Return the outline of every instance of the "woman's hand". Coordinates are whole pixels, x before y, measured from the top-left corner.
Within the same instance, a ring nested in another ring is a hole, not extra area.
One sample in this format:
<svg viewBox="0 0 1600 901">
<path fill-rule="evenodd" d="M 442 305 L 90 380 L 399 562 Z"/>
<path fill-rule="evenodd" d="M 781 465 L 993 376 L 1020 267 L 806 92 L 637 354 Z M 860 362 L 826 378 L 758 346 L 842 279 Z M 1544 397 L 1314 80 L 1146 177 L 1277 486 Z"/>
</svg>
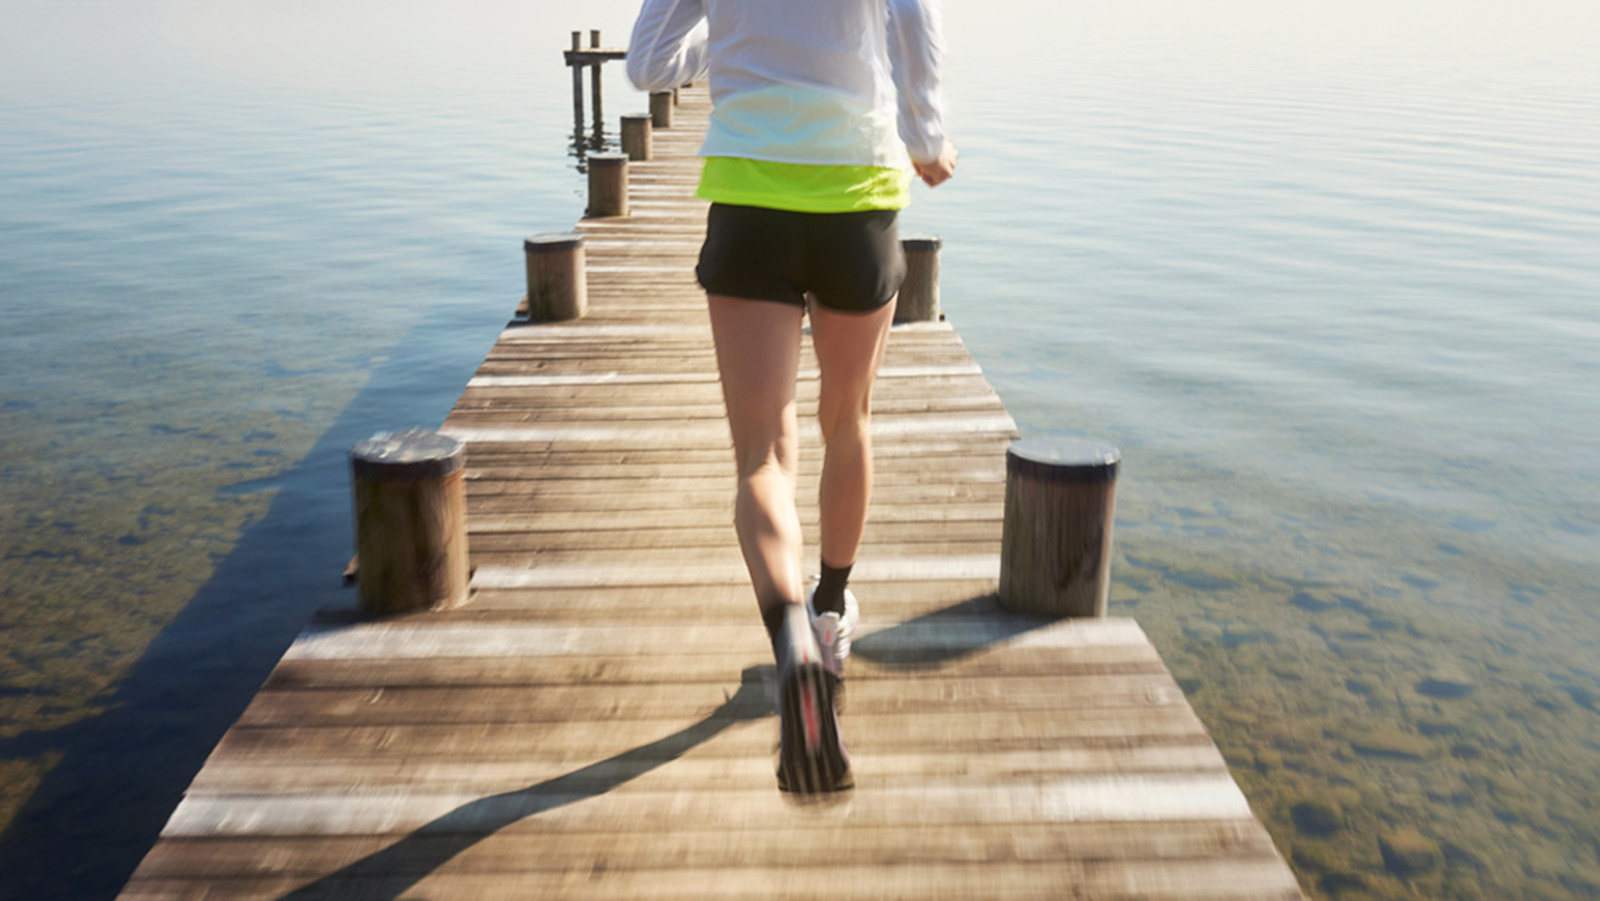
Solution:
<svg viewBox="0 0 1600 901">
<path fill-rule="evenodd" d="M 948 180 L 953 176 L 957 161 L 958 154 L 953 144 L 946 140 L 943 150 L 938 158 L 929 162 L 921 162 L 913 161 L 914 172 L 930 187 L 935 187 Z"/>
</svg>

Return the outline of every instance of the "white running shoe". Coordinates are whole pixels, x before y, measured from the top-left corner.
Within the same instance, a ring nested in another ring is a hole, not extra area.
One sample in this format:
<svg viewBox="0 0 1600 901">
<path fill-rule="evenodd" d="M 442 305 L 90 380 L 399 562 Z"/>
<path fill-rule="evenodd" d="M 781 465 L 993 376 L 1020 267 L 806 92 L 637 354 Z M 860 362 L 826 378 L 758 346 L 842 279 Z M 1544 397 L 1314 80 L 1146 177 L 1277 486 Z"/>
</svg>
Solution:
<svg viewBox="0 0 1600 901">
<path fill-rule="evenodd" d="M 835 679 L 842 679 L 844 661 L 850 655 L 851 639 L 859 624 L 859 611 L 857 599 L 847 587 L 844 592 L 844 614 L 829 612 L 818 614 L 814 605 L 815 595 L 820 583 L 816 582 L 812 586 L 808 596 L 806 608 L 814 632 L 821 649 L 824 665 Z"/>
</svg>

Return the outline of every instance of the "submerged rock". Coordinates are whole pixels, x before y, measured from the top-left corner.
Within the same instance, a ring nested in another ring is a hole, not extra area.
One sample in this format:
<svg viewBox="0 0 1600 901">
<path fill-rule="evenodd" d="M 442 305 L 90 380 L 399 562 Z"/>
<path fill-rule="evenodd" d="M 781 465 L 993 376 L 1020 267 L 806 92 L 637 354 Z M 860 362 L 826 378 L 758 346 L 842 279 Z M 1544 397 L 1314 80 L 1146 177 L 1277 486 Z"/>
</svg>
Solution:
<svg viewBox="0 0 1600 901">
<path fill-rule="evenodd" d="M 1362 892 L 1369 887 L 1366 878 L 1360 873 L 1351 871 L 1327 873 L 1318 882 L 1319 888 L 1324 892 L 1334 896 L 1340 895 L 1346 892 Z"/>
<path fill-rule="evenodd" d="M 1563 689 L 1575 703 L 1591 711 L 1600 712 L 1600 697 L 1594 692 L 1580 686 L 1570 685 Z"/>
<path fill-rule="evenodd" d="M 1464 697 L 1472 692 L 1475 687 L 1471 680 L 1458 668 L 1451 666 L 1438 669 L 1422 680 L 1416 687 L 1418 693 L 1432 697 L 1449 699 Z"/>
<path fill-rule="evenodd" d="M 1255 715 L 1246 711 L 1240 710 L 1233 708 L 1229 708 L 1222 711 L 1222 718 L 1227 721 L 1233 724 L 1247 727 L 1254 726 L 1259 722 L 1259 718 Z"/>
<path fill-rule="evenodd" d="M 1346 863 L 1342 856 L 1321 842 L 1309 841 L 1295 843 L 1290 857 L 1298 868 L 1304 871 L 1319 873 L 1337 872 L 1343 869 Z"/>
<path fill-rule="evenodd" d="M 1230 649 L 1267 640 L 1267 634 L 1260 628 L 1251 624 L 1230 624 L 1225 628 L 1222 640 L 1223 645 Z"/>
<path fill-rule="evenodd" d="M 1379 838 L 1379 847 L 1385 864 L 1390 871 L 1401 876 L 1412 876 L 1431 872 L 1443 864 L 1443 853 L 1438 843 L 1414 830 L 1406 829 L 1383 834 Z"/>
<path fill-rule="evenodd" d="M 1393 728 L 1386 727 L 1350 734 L 1347 738 L 1355 752 L 1363 755 L 1416 760 L 1425 759 L 1433 749 L 1433 745 L 1421 737 Z"/>
<path fill-rule="evenodd" d="M 1485 855 L 1463 843 L 1445 842 L 1442 846 L 1442 852 L 1446 860 L 1453 864 L 1470 867 L 1479 870 L 1486 869 Z"/>
<path fill-rule="evenodd" d="M 1461 724 L 1453 719 L 1445 717 L 1421 717 L 1415 720 L 1415 725 L 1426 736 L 1452 736 L 1460 734 L 1462 730 Z"/>
<path fill-rule="evenodd" d="M 1296 592 L 1289 600 L 1290 604 L 1307 612 L 1319 613 L 1339 606 L 1339 602 L 1325 599 L 1306 591 L 1302 590 Z"/>
<path fill-rule="evenodd" d="M 1345 683 L 1346 690 L 1352 693 L 1363 696 L 1368 696 L 1373 694 L 1375 689 L 1373 685 L 1367 681 L 1355 678 L 1348 678 Z"/>
<path fill-rule="evenodd" d="M 1290 810 L 1291 818 L 1299 832 L 1306 835 L 1321 837 L 1330 836 L 1342 828 L 1345 820 L 1343 810 L 1337 802 L 1328 797 L 1313 797 L 1294 804 Z"/>
</svg>

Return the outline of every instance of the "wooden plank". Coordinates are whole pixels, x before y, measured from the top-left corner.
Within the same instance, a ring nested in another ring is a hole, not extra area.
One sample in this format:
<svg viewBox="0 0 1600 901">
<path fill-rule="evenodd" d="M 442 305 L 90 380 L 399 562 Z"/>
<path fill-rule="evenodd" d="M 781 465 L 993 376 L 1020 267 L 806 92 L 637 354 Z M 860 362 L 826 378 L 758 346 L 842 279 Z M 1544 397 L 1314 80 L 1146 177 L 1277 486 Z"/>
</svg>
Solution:
<svg viewBox="0 0 1600 901">
<path fill-rule="evenodd" d="M 609 473 L 591 473 L 589 478 L 562 479 L 540 478 L 489 478 L 482 475 L 468 480 L 467 490 L 470 497 L 513 496 L 542 498 L 592 495 L 597 489 L 633 496 L 698 494 L 714 502 L 724 502 L 733 492 L 736 484 L 730 474 L 632 477 L 624 471 L 613 467 Z M 915 502 L 918 497 L 930 497 L 942 500 L 965 493 L 985 493 L 975 486 L 986 485 L 1004 488 L 1004 471 L 993 465 L 980 469 L 910 469 L 876 483 L 873 493 L 881 499 L 886 495 L 895 502 Z M 818 488 L 820 473 L 806 472 L 797 481 L 799 493 L 812 496 Z"/>
<path fill-rule="evenodd" d="M 597 624 L 491 623 L 428 622 L 415 619 L 399 622 L 380 621 L 350 625 L 312 625 L 305 629 L 284 654 L 283 659 L 401 659 L 435 657 L 533 657 L 593 654 L 632 656 L 655 654 L 678 657 L 695 648 L 751 648 L 764 651 L 765 637 L 741 626 L 685 624 L 642 629 L 632 625 Z M 890 629 L 874 630 L 870 620 L 863 621 L 861 643 L 905 653 L 953 648 L 991 647 L 1003 642 L 1007 647 L 1071 650 L 1087 647 L 1145 646 L 1149 642 L 1135 622 L 1124 618 L 1061 622 L 1018 634 L 1016 624 L 997 617 L 974 616 L 902 623 Z"/>
<path fill-rule="evenodd" d="M 667 608 L 699 604 L 701 616 L 695 620 L 713 623 L 729 609 L 744 614 L 751 595 L 748 585 L 724 586 L 702 585 L 654 587 L 609 587 L 587 585 L 526 590 L 485 590 L 476 595 L 472 604 L 451 610 L 421 612 L 389 619 L 394 623 L 421 621 L 514 623 L 521 617 L 493 609 L 493 599 L 537 598 L 550 606 L 545 618 L 560 618 L 559 610 L 584 611 L 578 618 L 588 625 L 605 622 L 607 618 L 591 614 L 610 609 L 632 614 L 653 603 Z M 954 579 L 933 577 L 887 580 L 862 577 L 851 580 L 865 619 L 862 636 L 929 612 L 941 620 L 970 616 L 983 616 L 1017 624 L 1018 631 L 1043 625 L 1048 621 L 1004 617 L 993 601 L 997 583 L 991 578 Z M 332 612 L 313 617 L 312 623 L 345 623 L 362 621 L 353 614 Z M 888 608 L 899 610 L 911 607 L 925 608 L 918 614 L 887 613 Z M 1061 663 L 1077 661 L 1081 649 Z M 631 617 L 617 617 L 616 622 L 631 622 Z"/>
<path fill-rule="evenodd" d="M 626 556 L 611 564 L 589 547 L 570 550 L 543 548 L 532 551 L 483 552 L 476 554 L 479 587 L 528 587 L 570 584 L 570 578 L 594 576 L 596 585 L 640 584 L 640 578 L 651 584 L 716 584 L 724 580 L 728 566 L 743 572 L 743 556 L 724 542 L 699 547 L 686 542 L 675 548 L 632 548 Z M 862 544 L 863 570 L 879 578 L 925 578 L 929 574 L 947 573 L 953 578 L 978 578 L 997 571 L 999 540 L 940 540 L 937 535 L 923 535 L 924 541 L 903 543 L 871 542 Z M 596 567 L 610 567 L 611 575 L 594 574 Z M 517 584 L 520 573 L 540 572 Z"/>
<path fill-rule="evenodd" d="M 460 426 L 448 419 L 442 433 L 468 443 L 524 444 L 529 445 L 579 443 L 599 448 L 622 448 L 644 444 L 688 450 L 717 449 L 730 447 L 726 424 L 708 420 L 701 424 L 621 425 L 601 422 L 556 424 L 539 426 Z M 921 437 L 940 433 L 938 417 L 908 417 L 902 420 L 874 419 L 871 431 L 875 442 L 885 442 L 900 437 Z M 1008 416 L 996 415 L 953 418 L 949 425 L 962 431 L 999 436 L 1012 436 L 1016 432 Z M 802 440 L 815 439 L 816 427 L 808 421 L 802 421 L 799 430 Z"/>
<path fill-rule="evenodd" d="M 539 817 L 549 830 L 589 831 L 655 822 L 664 831 L 681 821 L 709 831 L 758 829 L 778 818 L 795 818 L 794 804 L 769 787 L 742 791 L 702 785 L 697 791 L 652 792 L 605 785 L 585 786 L 558 779 L 525 789 L 487 796 L 470 793 L 389 792 L 278 796 L 196 794 L 184 798 L 163 831 L 162 836 L 405 834 L 445 819 L 453 831 L 487 831 L 529 817 Z M 1248 818 L 1251 814 L 1245 799 L 1226 772 L 1068 776 L 1057 777 L 1034 784 L 938 782 L 899 787 L 858 784 L 850 803 L 835 809 L 835 827 L 885 827 L 912 821 L 923 825 L 1024 823 L 1032 824 Z"/>
<path fill-rule="evenodd" d="M 486 837 L 469 848 L 461 848 L 459 837 L 426 833 L 405 839 L 413 852 L 396 861 L 397 873 L 426 874 L 428 864 L 448 854 L 460 869 L 481 872 L 531 872 L 566 869 L 576 862 L 608 861 L 608 866 L 636 869 L 657 869 L 680 865 L 704 869 L 742 865 L 753 859 L 782 859 L 797 866 L 868 865 L 878 862 L 1037 862 L 1116 859 L 1134 860 L 1207 858 L 1230 854 L 1271 855 L 1271 843 L 1241 820 L 1216 823 L 1177 822 L 1157 831 L 1132 823 L 1061 824 L 1020 832 L 1008 826 L 970 825 L 935 827 L 910 824 L 884 829 L 837 830 L 826 824 L 799 820 L 782 829 L 757 829 L 731 840 L 727 833 L 688 828 L 658 835 L 631 831 L 577 835 L 561 843 L 528 840 L 537 833 L 524 824 Z M 310 878 L 355 863 L 395 844 L 392 838 L 380 836 L 290 838 L 272 842 L 198 838 L 169 840 L 146 860 L 137 876 L 147 879 L 295 876 Z M 795 830 L 804 833 L 805 841 L 794 841 Z"/>
<path fill-rule="evenodd" d="M 269 691 L 259 693 L 237 721 L 240 726 L 331 725 L 376 725 L 394 721 L 417 724 L 558 722 L 572 717 L 578 710 L 585 719 L 612 720 L 691 716 L 718 708 L 727 698 L 721 684 L 665 681 L 652 684 L 621 685 L 614 683 L 546 686 L 535 692 L 522 687 L 375 688 Z M 851 716 L 911 712 L 933 706 L 953 714 L 971 711 L 1036 711 L 1046 716 L 1060 712 L 1183 704 L 1182 694 L 1169 678 L 1140 675 L 1090 675 L 1052 679 L 950 679 L 928 675 L 914 680 L 888 679 L 853 681 L 848 691 Z M 769 679 L 765 691 L 776 698 L 776 679 Z"/>
<path fill-rule="evenodd" d="M 539 551 L 654 550 L 679 547 L 690 548 L 726 547 L 732 525 L 723 523 L 713 526 L 684 525 L 677 527 L 622 528 L 607 530 L 572 530 L 546 531 L 505 529 L 471 532 L 472 550 L 480 555 L 531 554 Z M 881 523 L 870 531 L 866 544 L 904 547 L 915 543 L 964 544 L 991 542 L 1000 518 L 996 516 L 980 519 L 954 521 L 942 524 L 936 531 L 918 523 Z"/>
<path fill-rule="evenodd" d="M 1113 861 L 991 865 L 987 862 L 967 864 L 883 864 L 822 869 L 830 886 L 826 897 L 948 899 L 1000 897 L 1025 901 L 1062 898 L 1239 899 L 1293 899 L 1302 897 L 1281 859 L 1249 859 L 1118 862 Z M 754 897 L 784 901 L 817 898 L 818 884 L 804 878 L 804 869 L 784 863 L 765 868 L 727 867 L 705 869 L 615 870 L 603 861 L 592 866 L 551 873 L 438 874 L 422 878 L 362 872 L 321 884 L 310 897 L 335 898 L 354 897 L 357 890 L 375 897 L 462 898 L 517 901 L 529 898 L 579 898 L 746 899 Z M 224 880 L 197 886 L 178 881 L 144 880 L 130 885 L 126 898 L 220 899 L 277 898 L 305 884 L 305 879 Z"/>
<path fill-rule="evenodd" d="M 677 422 L 700 419 L 722 420 L 726 411 L 720 397 L 686 404 L 681 397 L 673 404 L 662 402 L 634 404 L 618 403 L 615 397 L 595 398 L 577 394 L 567 399 L 534 397 L 525 392 L 500 392 L 511 396 L 489 397 L 480 396 L 457 403 L 457 425 L 466 426 L 480 419 L 499 424 L 526 422 L 664 420 Z M 1004 406 L 992 393 L 960 396 L 921 396 L 884 398 L 874 402 L 874 417 L 932 413 L 942 415 L 973 412 L 1003 412 Z M 816 417 L 818 410 L 817 400 L 801 398 L 795 405 L 796 415 L 802 418 Z M 586 400 L 598 405 L 587 407 L 578 402 Z"/>
<path fill-rule="evenodd" d="M 418 788 L 433 792 L 450 791 L 490 794 L 521 789 L 548 780 L 571 776 L 574 767 L 568 762 L 516 756 L 501 760 L 456 761 L 413 758 L 372 763 L 363 760 L 257 759 L 252 763 L 210 768 L 194 781 L 188 794 L 324 794 Z M 978 782 L 996 780 L 1033 781 L 1058 775 L 1225 771 L 1226 763 L 1211 743 L 1197 740 L 1190 743 L 1115 748 L 1071 747 L 978 754 L 940 753 L 854 753 L 855 764 L 882 786 L 912 786 L 957 779 Z M 701 755 L 680 758 L 646 773 L 633 773 L 633 761 L 603 761 L 584 768 L 595 785 L 627 774 L 634 789 L 654 791 L 685 790 L 708 784 L 743 790 L 771 789 L 773 775 L 772 760 L 766 755 L 735 757 Z"/>
<path fill-rule="evenodd" d="M 704 725 L 712 713 L 700 717 L 619 722 L 574 719 L 559 723 L 439 725 L 394 723 L 381 726 L 361 726 L 233 728 L 223 738 L 207 764 L 219 766 L 266 760 L 281 761 L 287 755 L 308 760 L 371 760 L 375 766 L 387 761 L 438 758 L 462 761 L 497 760 L 519 757 L 567 761 L 578 767 L 623 754 L 650 760 L 648 748 L 694 729 L 724 729 L 691 753 L 722 757 L 766 757 L 775 753 L 778 728 L 768 705 L 752 704 L 738 713 L 755 718 L 728 721 L 729 716 Z M 1014 713 L 974 713 L 948 718 L 900 714 L 853 718 L 846 707 L 843 724 L 853 754 L 921 753 L 971 755 L 1067 748 L 1125 748 L 1210 742 L 1202 726 L 1190 709 L 1172 706 L 1117 711 L 1087 711 L 1066 717 L 1045 717 Z M 691 754 L 671 745 L 659 752 L 663 756 Z M 871 772 L 861 771 L 857 779 L 871 779 Z"/>
<path fill-rule="evenodd" d="M 589 586 L 599 587 L 746 584 L 747 580 L 743 564 L 734 553 L 718 559 L 691 563 L 679 561 L 643 563 L 631 561 L 625 565 L 610 561 L 578 562 L 553 559 L 543 563 L 523 560 L 514 565 L 478 565 L 469 584 L 473 589 L 546 588 Z M 875 578 L 923 578 L 929 573 L 946 573 L 953 579 L 968 579 L 992 576 L 998 569 L 997 557 L 984 554 L 974 556 L 873 559 L 857 563 L 873 573 Z"/>
<path fill-rule="evenodd" d="M 585 531 L 636 530 L 651 526 L 641 520 L 637 510 L 597 510 L 574 511 L 528 509 L 526 505 L 510 505 L 511 509 L 485 512 L 471 521 L 468 534 L 525 531 Z M 961 521 L 1000 522 L 1000 510 L 994 502 L 974 503 L 940 500 L 926 504 L 875 505 L 870 507 L 871 515 L 866 533 L 871 541 L 879 526 L 897 523 L 928 522 L 931 529 L 941 528 L 939 524 Z M 684 528 L 711 527 L 731 529 L 732 494 L 730 490 L 722 504 L 710 503 L 693 507 L 684 507 L 679 521 Z M 815 503 L 800 505 L 798 510 L 803 528 L 812 529 L 818 524 L 818 511 Z"/>
<path fill-rule="evenodd" d="M 532 480 L 549 481 L 579 481 L 610 487 L 617 479 L 640 480 L 697 477 L 717 479 L 714 488 L 726 489 L 735 475 L 732 455 L 718 455 L 720 459 L 700 462 L 674 461 L 618 465 L 609 461 L 601 462 L 561 464 L 514 458 L 478 463 L 477 458 L 466 470 L 466 479 L 471 482 Z M 892 466 L 877 474 L 874 485 L 916 484 L 937 481 L 999 481 L 1004 479 L 1004 460 L 998 455 L 952 455 L 921 457 L 915 466 Z M 816 484 L 822 468 L 820 460 L 803 460 L 797 468 L 802 487 Z"/>
<path fill-rule="evenodd" d="M 642 376 L 626 382 L 603 376 L 552 376 L 473 380 L 458 403 L 469 408 L 492 409 L 497 405 L 521 408 L 554 408 L 577 403 L 600 402 L 631 407 L 677 406 L 686 404 L 722 406 L 722 390 L 715 379 L 705 378 L 676 382 L 670 391 L 662 391 L 662 381 Z M 979 399 L 994 402 L 998 399 L 979 374 L 955 374 L 882 380 L 874 390 L 874 409 L 886 409 L 883 404 L 902 404 L 918 401 L 928 404 L 962 397 L 967 404 Z M 813 379 L 797 383 L 797 400 L 805 405 L 806 415 L 814 415 L 818 382 Z"/>
<path fill-rule="evenodd" d="M 293 659 L 281 661 L 267 681 L 266 688 L 376 688 L 391 686 L 512 686 L 528 688 L 579 683 L 620 684 L 674 681 L 716 683 L 730 694 L 738 688 L 741 671 L 760 664 L 759 654 L 741 653 L 701 653 L 680 660 L 668 657 L 567 655 L 557 658 L 507 657 L 443 657 L 392 659 Z M 1153 647 L 1078 648 L 1067 661 L 1057 649 L 989 648 L 939 658 L 936 671 L 947 678 L 1032 677 L 1158 673 L 1166 671 Z M 936 667 L 908 660 L 900 664 L 871 648 L 850 660 L 849 683 L 851 687 L 874 679 L 913 680 Z M 753 623 L 756 614 L 749 607 L 747 617 Z"/>
<path fill-rule="evenodd" d="M 672 448 L 629 446 L 613 448 L 580 445 L 554 446 L 538 444 L 499 444 L 487 442 L 468 447 L 466 453 L 469 466 L 479 461 L 511 460 L 569 465 L 600 463 L 627 464 L 653 462 L 722 462 L 731 460 L 731 448 Z M 982 433 L 923 437 L 919 439 L 903 439 L 875 445 L 875 457 L 886 460 L 907 457 L 923 458 L 944 455 L 998 454 L 1003 457 L 1010 438 Z"/>
<path fill-rule="evenodd" d="M 608 478 L 579 480 L 500 480 L 472 479 L 467 486 L 467 495 L 488 507 L 492 499 L 519 500 L 524 503 L 536 502 L 539 509 L 560 509 L 552 506 L 557 498 L 578 506 L 569 509 L 615 509 L 619 499 L 626 509 L 650 509 L 656 501 L 672 506 L 691 502 L 727 505 L 735 486 L 731 478 L 723 477 L 660 477 L 644 479 L 627 479 L 619 471 Z M 1003 500 L 1004 480 L 986 472 L 983 478 L 971 477 L 956 481 L 898 478 L 874 486 L 874 501 L 884 506 L 954 500 Z M 816 478 L 808 475 L 800 487 L 815 488 Z M 612 497 L 593 497 L 598 490 Z"/>
</svg>

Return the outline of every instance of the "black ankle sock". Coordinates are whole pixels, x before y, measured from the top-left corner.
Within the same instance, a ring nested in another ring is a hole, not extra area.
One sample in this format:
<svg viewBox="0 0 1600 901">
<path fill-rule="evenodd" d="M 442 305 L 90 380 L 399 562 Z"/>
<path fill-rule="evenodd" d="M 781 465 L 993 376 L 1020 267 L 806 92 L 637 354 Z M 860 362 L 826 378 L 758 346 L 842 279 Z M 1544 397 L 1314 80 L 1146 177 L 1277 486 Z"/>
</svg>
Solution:
<svg viewBox="0 0 1600 901">
<path fill-rule="evenodd" d="M 821 562 L 821 578 L 814 597 L 814 606 L 817 613 L 831 612 L 843 615 L 845 604 L 844 593 L 853 564 L 840 568 L 831 567 L 825 562 Z"/>
<path fill-rule="evenodd" d="M 786 604 L 780 602 L 761 607 L 760 613 L 771 643 L 776 644 L 778 633 L 782 625 L 785 616 Z"/>
</svg>

